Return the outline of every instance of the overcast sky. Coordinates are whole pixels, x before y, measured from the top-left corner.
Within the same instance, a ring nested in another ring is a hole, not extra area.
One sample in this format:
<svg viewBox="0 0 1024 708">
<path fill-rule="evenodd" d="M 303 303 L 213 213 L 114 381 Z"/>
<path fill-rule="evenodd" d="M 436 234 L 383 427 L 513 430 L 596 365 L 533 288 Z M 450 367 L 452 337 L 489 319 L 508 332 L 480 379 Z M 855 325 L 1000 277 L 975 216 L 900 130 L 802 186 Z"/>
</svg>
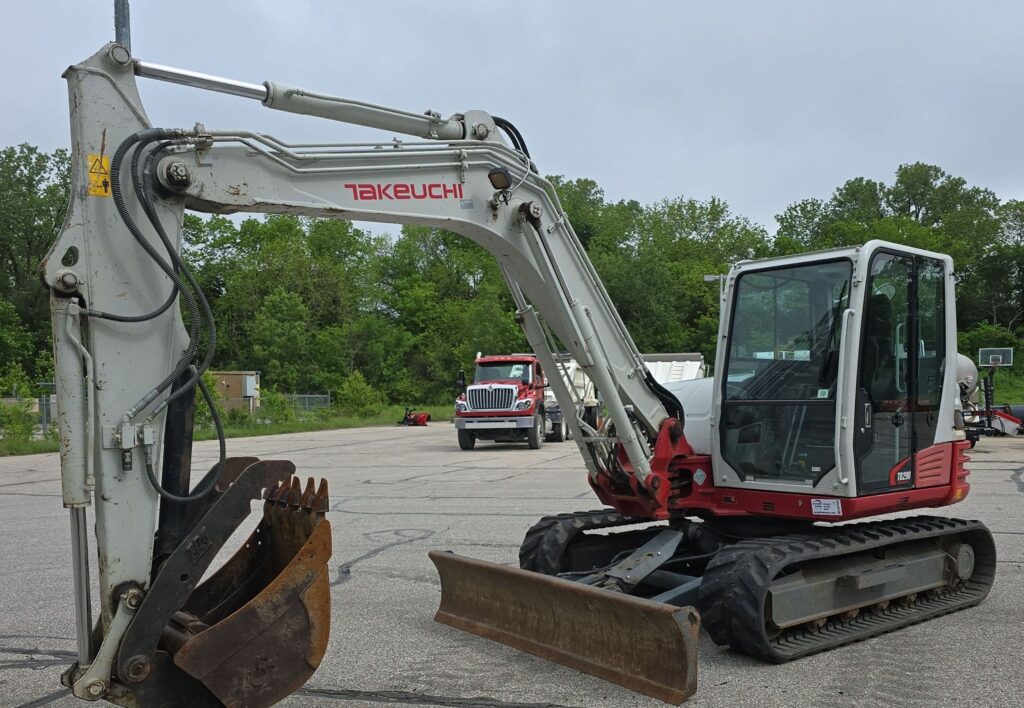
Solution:
<svg viewBox="0 0 1024 708">
<path fill-rule="evenodd" d="M 801 197 L 826 197 L 845 180 L 859 175 L 888 181 L 899 163 L 925 160 L 1005 198 L 1024 198 L 1024 2 L 855 1 L 633 2 L 538 0 L 443 2 L 266 0 L 135 2 L 131 5 L 133 54 L 141 59 L 257 83 L 270 80 L 414 111 L 432 109 L 445 114 L 479 107 L 516 123 L 543 173 L 595 178 L 610 199 L 635 199 L 647 203 L 674 196 L 725 198 L 735 211 L 775 231 L 774 215 Z M 66 89 L 59 75 L 68 64 L 85 58 L 113 37 L 113 0 L 0 0 L 5 31 L 0 51 L 5 100 L 0 115 L 0 146 L 27 142 L 48 150 L 68 144 Z M 142 79 L 141 92 L 152 122 L 163 127 L 241 128 L 267 132 L 292 142 L 372 139 L 381 133 L 265 109 L 255 102 Z"/>
</svg>

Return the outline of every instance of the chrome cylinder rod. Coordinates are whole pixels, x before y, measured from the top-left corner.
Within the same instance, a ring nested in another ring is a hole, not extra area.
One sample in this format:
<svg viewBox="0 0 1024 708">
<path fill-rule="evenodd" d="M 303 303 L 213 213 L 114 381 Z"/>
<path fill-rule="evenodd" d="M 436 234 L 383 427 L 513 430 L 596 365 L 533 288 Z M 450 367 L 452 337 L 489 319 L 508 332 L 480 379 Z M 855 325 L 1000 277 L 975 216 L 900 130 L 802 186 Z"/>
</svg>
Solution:
<svg viewBox="0 0 1024 708">
<path fill-rule="evenodd" d="M 135 60 L 135 74 L 142 77 L 224 93 L 237 96 L 265 101 L 268 95 L 268 91 L 265 85 L 248 83 L 178 68 Z"/>
<path fill-rule="evenodd" d="M 80 667 L 88 666 L 92 659 L 91 643 L 92 631 L 89 566 L 88 536 L 86 506 L 70 508 L 73 584 L 78 661 Z"/>
</svg>

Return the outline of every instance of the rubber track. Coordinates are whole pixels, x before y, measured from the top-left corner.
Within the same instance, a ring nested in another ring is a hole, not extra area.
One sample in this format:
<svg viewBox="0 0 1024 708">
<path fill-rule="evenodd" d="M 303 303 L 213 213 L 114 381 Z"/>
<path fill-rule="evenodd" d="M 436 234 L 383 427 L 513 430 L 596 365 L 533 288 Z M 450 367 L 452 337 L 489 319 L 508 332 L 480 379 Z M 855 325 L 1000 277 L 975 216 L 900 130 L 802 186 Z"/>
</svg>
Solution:
<svg viewBox="0 0 1024 708">
<path fill-rule="evenodd" d="M 820 534 L 804 534 L 743 541 L 723 548 L 710 562 L 703 577 L 698 605 L 704 627 L 715 642 L 774 663 L 780 663 L 868 638 L 977 604 L 987 596 L 994 579 L 996 556 L 994 542 L 988 529 L 981 522 L 935 517 L 913 517 L 904 519 L 840 526 Z M 771 638 L 766 634 L 765 602 L 771 582 L 790 565 L 863 552 L 902 543 L 957 535 L 972 544 L 975 554 L 975 569 L 970 579 L 954 589 L 919 594 L 914 603 L 904 607 L 894 600 L 885 610 L 863 610 L 850 621 L 830 620 L 820 629 L 793 628 Z"/>
<path fill-rule="evenodd" d="M 612 508 L 568 513 L 543 517 L 528 530 L 520 547 L 520 568 L 549 575 L 555 575 L 562 572 L 562 560 L 569 545 L 576 536 L 585 531 L 639 523 L 643 521 L 623 516 Z"/>
</svg>

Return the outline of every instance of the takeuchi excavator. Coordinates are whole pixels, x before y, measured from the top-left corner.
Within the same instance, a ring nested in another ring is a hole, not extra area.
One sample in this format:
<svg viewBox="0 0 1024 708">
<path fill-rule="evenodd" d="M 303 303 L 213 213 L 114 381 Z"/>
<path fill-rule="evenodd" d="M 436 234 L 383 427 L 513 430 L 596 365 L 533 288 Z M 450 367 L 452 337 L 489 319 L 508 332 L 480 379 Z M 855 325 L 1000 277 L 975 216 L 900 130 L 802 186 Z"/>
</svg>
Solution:
<svg viewBox="0 0 1024 708">
<path fill-rule="evenodd" d="M 948 256 L 886 242 L 736 264 L 722 279 L 716 377 L 662 387 L 652 378 L 547 180 L 539 172 L 514 124 L 476 109 L 449 116 L 402 111 L 277 83 L 245 83 L 137 60 L 123 43 L 111 43 L 65 73 L 70 92 L 73 184 L 69 215 L 40 273 L 51 294 L 64 506 L 71 512 L 78 659 L 62 676 L 76 697 L 133 706 L 268 706 L 296 690 L 313 674 L 327 649 L 330 611 L 326 564 L 331 552 L 327 483 L 300 479 L 289 461 L 228 457 L 221 428 L 219 460 L 200 480 L 190 480 L 193 403 L 197 387 L 217 417 L 202 380 L 218 341 L 208 301 L 181 256 L 183 212 L 286 214 L 437 227 L 464 235 L 495 256 L 517 307 L 517 317 L 545 372 L 560 370 L 553 352 L 568 351 L 599 389 L 606 412 L 601 421 L 568 418 L 594 493 L 607 508 L 543 518 L 525 534 L 518 569 L 431 551 L 443 588 L 438 620 L 669 701 L 680 703 L 695 691 L 698 627 L 719 643 L 773 663 L 788 661 L 980 603 L 993 583 L 996 549 L 983 523 L 938 516 L 867 517 L 954 504 L 969 492 L 957 383 L 954 266 Z M 381 129 L 390 135 L 377 143 L 296 145 L 262 133 L 209 126 L 155 128 L 138 97 L 138 78 L 162 80 L 260 101 L 268 108 Z M 256 499 L 263 499 L 263 519 L 234 557 L 213 563 Z M 87 508 L 94 514 L 98 613 L 92 609 Z M 562 376 L 548 379 L 562 411 L 581 410 Z"/>
</svg>

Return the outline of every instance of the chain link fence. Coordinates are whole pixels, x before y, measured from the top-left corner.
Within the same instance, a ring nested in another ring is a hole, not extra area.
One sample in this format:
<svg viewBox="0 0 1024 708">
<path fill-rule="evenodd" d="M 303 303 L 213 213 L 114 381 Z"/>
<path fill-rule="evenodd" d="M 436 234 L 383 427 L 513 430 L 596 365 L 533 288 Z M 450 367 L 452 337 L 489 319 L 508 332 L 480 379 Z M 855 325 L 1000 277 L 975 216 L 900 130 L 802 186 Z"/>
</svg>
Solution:
<svg viewBox="0 0 1024 708">
<path fill-rule="evenodd" d="M 56 397 L 52 394 L 44 394 L 34 398 L 0 397 L 0 430 L 0 438 L 15 436 L 20 438 L 39 439 L 46 437 L 56 423 Z"/>
<path fill-rule="evenodd" d="M 35 439 L 46 437 L 56 423 L 56 396 L 51 393 L 45 393 L 35 398 L 0 398 L 0 404 L 17 413 L 20 423 L 19 435 L 25 435 L 27 431 L 20 430 L 20 428 L 28 426 L 31 431 L 30 436 Z M 323 409 L 329 409 L 332 405 L 332 396 L 328 394 L 283 394 L 284 399 L 297 417 L 305 417 Z M 221 399 L 220 403 L 227 409 L 237 409 L 250 415 L 259 416 L 259 409 L 252 398 L 239 398 L 237 399 Z M 0 439 L 5 436 L 2 423 L 0 423 Z M 53 384 L 48 384 L 51 391 Z"/>
<path fill-rule="evenodd" d="M 298 416 L 317 409 L 330 408 L 332 404 L 331 394 L 284 394 L 285 398 Z"/>
</svg>

